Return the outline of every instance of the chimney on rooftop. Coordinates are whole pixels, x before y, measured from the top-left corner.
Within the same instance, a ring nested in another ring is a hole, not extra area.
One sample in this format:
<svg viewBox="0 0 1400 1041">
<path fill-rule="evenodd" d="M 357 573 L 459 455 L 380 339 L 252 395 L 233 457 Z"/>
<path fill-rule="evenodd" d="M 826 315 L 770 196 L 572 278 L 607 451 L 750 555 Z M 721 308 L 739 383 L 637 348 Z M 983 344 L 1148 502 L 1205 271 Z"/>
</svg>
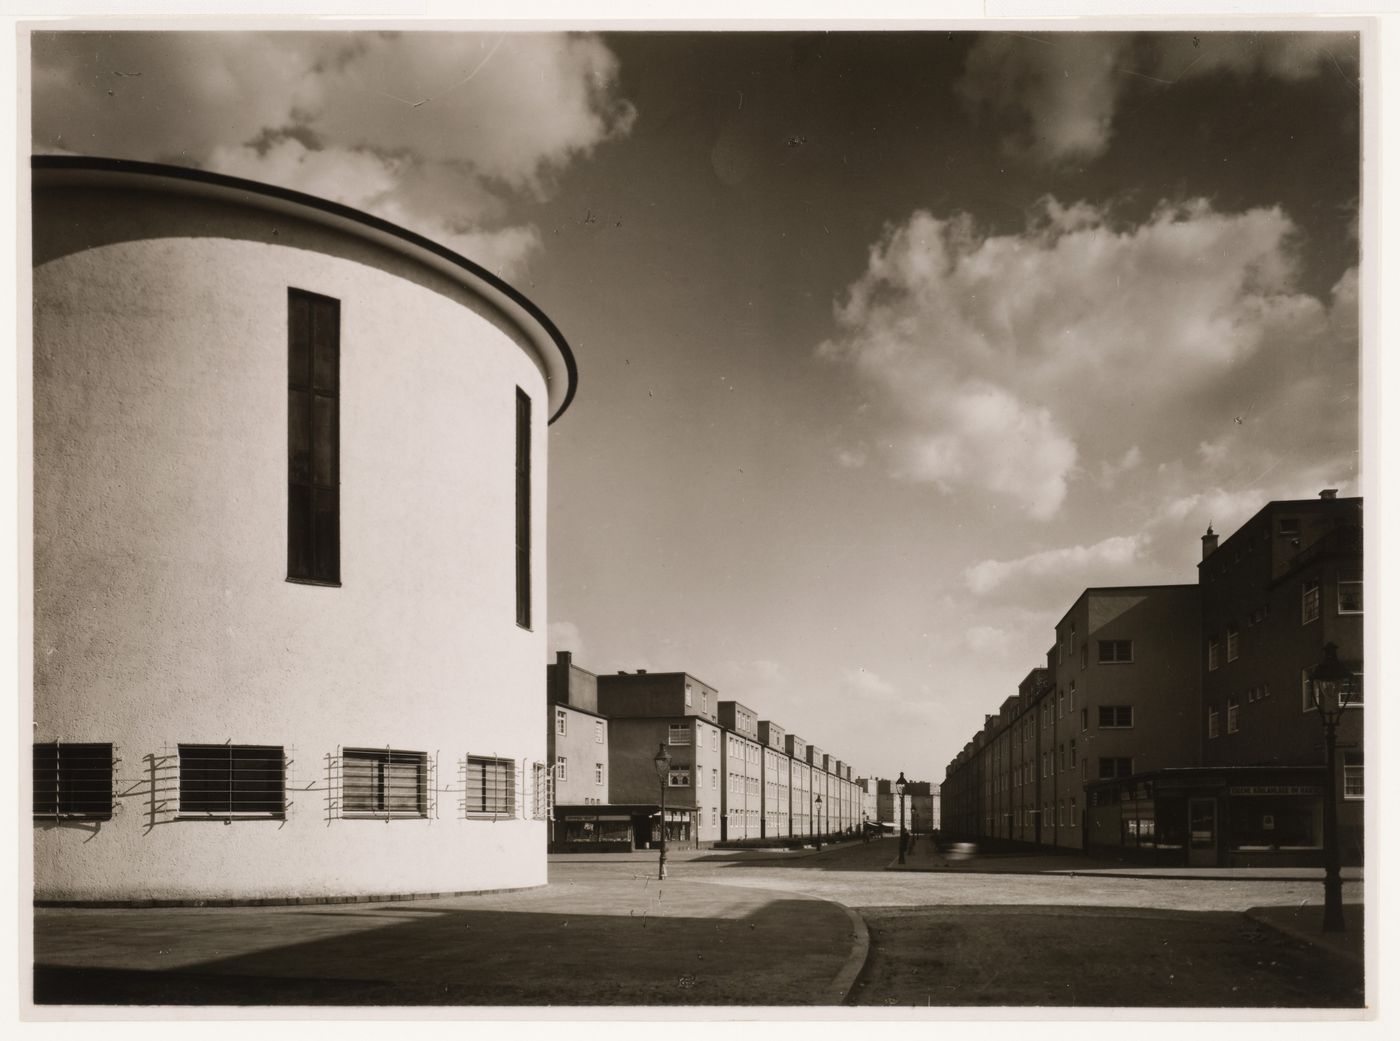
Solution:
<svg viewBox="0 0 1400 1041">
<path fill-rule="evenodd" d="M 1218 535 L 1214 532 L 1212 527 L 1208 525 L 1208 530 L 1202 538 L 1202 561 L 1206 559 L 1217 549 L 1218 543 Z"/>
<path fill-rule="evenodd" d="M 572 662 L 572 652 L 560 650 L 556 652 L 556 664 L 561 668 L 568 668 Z"/>
<path fill-rule="evenodd" d="M 1319 494 L 1320 499 L 1325 500 L 1333 500 L 1337 499 L 1338 489 L 1324 489 Z"/>
<path fill-rule="evenodd" d="M 646 669 L 637 669 L 635 674 L 642 675 L 648 674 Z"/>
</svg>

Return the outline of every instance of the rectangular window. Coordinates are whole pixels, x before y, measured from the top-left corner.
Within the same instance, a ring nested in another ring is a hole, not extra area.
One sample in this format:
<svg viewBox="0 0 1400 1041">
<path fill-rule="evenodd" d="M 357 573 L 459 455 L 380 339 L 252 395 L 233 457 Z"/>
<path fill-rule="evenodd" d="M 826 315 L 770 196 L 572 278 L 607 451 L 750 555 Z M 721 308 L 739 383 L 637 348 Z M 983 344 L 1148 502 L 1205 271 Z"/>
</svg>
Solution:
<svg viewBox="0 0 1400 1041">
<path fill-rule="evenodd" d="M 513 760 L 490 757 L 468 756 L 466 764 L 465 793 L 465 810 L 468 816 L 513 817 L 515 810 L 515 764 Z"/>
<path fill-rule="evenodd" d="M 595 763 L 595 785 L 602 786 L 605 782 L 605 765 L 602 763 Z"/>
<path fill-rule="evenodd" d="M 711 738 L 712 750 L 718 752 L 719 748 L 719 732 L 716 730 L 711 730 Z"/>
<path fill-rule="evenodd" d="M 1291 539 L 1299 537 L 1300 533 L 1300 521 L 1296 518 L 1281 518 L 1279 521 L 1279 534 L 1281 537 Z"/>
<path fill-rule="evenodd" d="M 113 779 L 114 765 L 113 746 L 109 743 L 52 743 L 33 743 L 33 815 L 38 817 L 101 820 L 111 819 L 113 811 Z"/>
<path fill-rule="evenodd" d="M 693 692 L 691 684 L 685 684 L 685 706 L 688 708 L 692 707 L 693 701 Z"/>
<path fill-rule="evenodd" d="M 1363 609 L 1363 575 L 1360 570 L 1353 569 L 1340 571 L 1338 578 L 1338 612 L 1343 614 L 1362 613 Z"/>
<path fill-rule="evenodd" d="M 1320 617 L 1320 584 L 1318 580 L 1308 580 L 1303 583 L 1302 590 L 1302 613 L 1301 621 L 1304 625 Z"/>
<path fill-rule="evenodd" d="M 1076 690 L 1076 682 L 1072 679 L 1069 684 L 1068 699 L 1068 708 L 1071 718 L 1075 710 Z"/>
<path fill-rule="evenodd" d="M 1058 718 L 1063 718 L 1065 714 L 1066 701 L 1064 691 L 1059 691 L 1057 701 L 1058 706 L 1057 711 Z"/>
<path fill-rule="evenodd" d="M 717 768 L 712 768 L 711 775 L 712 773 L 712 790 L 718 790 L 718 773 Z"/>
<path fill-rule="evenodd" d="M 378 818 L 422 818 L 427 816 L 427 756 L 426 752 L 385 749 L 348 748 L 343 751 L 342 774 L 342 813 L 348 816 L 370 816 Z"/>
<path fill-rule="evenodd" d="M 338 585 L 340 581 L 339 528 L 339 300 L 294 289 L 288 289 L 288 580 Z"/>
<path fill-rule="evenodd" d="M 1081 732 L 1087 732 L 1088 728 L 1088 708 L 1083 708 L 1080 713 L 1081 717 Z"/>
<path fill-rule="evenodd" d="M 702 691 L 702 712 L 709 714 L 709 709 L 708 692 Z"/>
<path fill-rule="evenodd" d="M 1226 730 L 1227 734 L 1233 734 L 1238 732 L 1239 706 L 1238 697 L 1232 696 L 1227 698 L 1226 707 Z"/>
<path fill-rule="evenodd" d="M 668 728 L 668 744 L 674 746 L 685 746 L 691 744 L 691 732 L 689 726 L 683 724 L 681 725 L 670 725 Z"/>
<path fill-rule="evenodd" d="M 1213 637 L 1208 640 L 1208 671 L 1216 671 L 1220 665 L 1220 646 L 1218 638 Z"/>
<path fill-rule="evenodd" d="M 1089 661 L 1089 646 L 1087 641 L 1080 647 L 1080 664 L 1081 670 L 1086 669 Z"/>
<path fill-rule="evenodd" d="M 1358 751 L 1343 752 L 1343 798 L 1348 799 L 1364 799 L 1364 766 L 1362 753 Z"/>
<path fill-rule="evenodd" d="M 1219 709 L 1215 706 L 1211 706 L 1208 713 L 1208 739 L 1215 739 L 1219 737 Z"/>
<path fill-rule="evenodd" d="M 1132 757 L 1100 757 L 1099 762 L 1099 779 L 1127 777 L 1132 775 Z"/>
<path fill-rule="evenodd" d="M 516 620 L 518 625 L 528 629 L 532 622 L 531 589 L 531 461 L 532 411 L 530 398 L 517 386 L 516 391 L 515 501 L 516 508 L 515 529 L 516 581 Z"/>
<path fill-rule="evenodd" d="M 567 736 L 567 713 L 563 710 L 556 710 L 556 734 L 559 736 Z"/>
<path fill-rule="evenodd" d="M 1132 640 L 1099 640 L 1098 644 L 1099 648 L 1098 661 L 1102 663 L 1129 663 L 1133 661 Z"/>
<path fill-rule="evenodd" d="M 1070 769 L 1077 767 L 1078 763 L 1076 741 L 1072 738 L 1069 743 Z"/>
<path fill-rule="evenodd" d="M 555 769 L 556 782 L 563 782 L 567 781 L 567 758 L 563 756 L 559 756 L 556 760 Z"/>
<path fill-rule="evenodd" d="M 1069 629 L 1069 651 L 1072 657 L 1075 650 L 1076 644 L 1076 628 L 1074 623 L 1072 622 Z"/>
<path fill-rule="evenodd" d="M 668 774 L 668 786 L 673 787 L 685 787 L 690 785 L 690 770 L 686 767 L 671 769 Z"/>
<path fill-rule="evenodd" d="M 1069 824 L 1071 828 L 1078 826 L 1077 803 L 1077 798 L 1071 798 L 1069 805 Z"/>
<path fill-rule="evenodd" d="M 1099 706 L 1098 713 L 1098 727 L 1103 728 L 1129 728 L 1133 726 L 1133 709 L 1130 705 L 1108 706 L 1110 705 Z"/>
<path fill-rule="evenodd" d="M 598 720 L 594 722 L 595 736 L 595 743 L 600 744 L 605 744 L 605 725 L 603 721 Z"/>
<path fill-rule="evenodd" d="M 201 745 L 182 744 L 178 746 L 179 770 L 179 812 L 184 815 L 237 816 L 281 819 L 285 817 L 285 758 L 282 746 Z"/>
<path fill-rule="evenodd" d="M 1226 636 L 1226 653 L 1227 661 L 1235 661 L 1239 656 L 1239 637 L 1240 635 L 1238 627 L 1233 623 L 1227 627 Z"/>
</svg>

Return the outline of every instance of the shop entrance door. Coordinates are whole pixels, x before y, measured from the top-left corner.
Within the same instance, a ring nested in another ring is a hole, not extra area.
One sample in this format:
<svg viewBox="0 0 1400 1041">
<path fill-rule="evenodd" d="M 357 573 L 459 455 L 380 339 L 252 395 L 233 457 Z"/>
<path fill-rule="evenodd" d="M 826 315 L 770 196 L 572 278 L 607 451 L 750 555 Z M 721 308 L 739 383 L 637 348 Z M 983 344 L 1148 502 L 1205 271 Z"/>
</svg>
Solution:
<svg viewBox="0 0 1400 1041">
<path fill-rule="evenodd" d="M 1188 805 L 1189 821 L 1188 866 L 1216 867 L 1218 861 L 1217 848 L 1217 807 L 1216 800 L 1212 798 L 1191 798 Z"/>
</svg>

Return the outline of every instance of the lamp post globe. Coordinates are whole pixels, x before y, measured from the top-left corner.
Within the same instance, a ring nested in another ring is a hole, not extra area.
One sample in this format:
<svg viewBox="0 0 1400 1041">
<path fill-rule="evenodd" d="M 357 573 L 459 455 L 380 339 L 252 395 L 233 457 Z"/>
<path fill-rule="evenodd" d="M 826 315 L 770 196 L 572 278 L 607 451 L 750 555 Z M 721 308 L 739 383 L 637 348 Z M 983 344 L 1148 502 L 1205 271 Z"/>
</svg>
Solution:
<svg viewBox="0 0 1400 1041">
<path fill-rule="evenodd" d="M 894 786 L 898 797 L 899 807 L 899 849 L 898 864 L 906 864 L 905 858 L 907 843 L 907 834 L 905 830 L 904 801 L 904 795 L 907 783 L 902 770 Z"/>
<path fill-rule="evenodd" d="M 665 880 L 667 876 L 666 823 L 666 796 L 671 758 L 665 744 L 661 742 L 658 752 L 654 758 L 654 762 L 660 785 L 660 845 L 658 875 L 658 880 Z"/>
<path fill-rule="evenodd" d="M 1324 875 L 1324 907 L 1322 928 L 1324 932 L 1344 932 L 1345 928 L 1342 904 L 1342 890 L 1337 823 L 1335 763 L 1336 729 L 1351 698 L 1351 672 L 1337 659 L 1337 644 L 1329 642 L 1324 646 L 1324 659 L 1311 671 L 1310 697 L 1323 728 L 1325 747 L 1325 768 L 1323 817 Z"/>
</svg>

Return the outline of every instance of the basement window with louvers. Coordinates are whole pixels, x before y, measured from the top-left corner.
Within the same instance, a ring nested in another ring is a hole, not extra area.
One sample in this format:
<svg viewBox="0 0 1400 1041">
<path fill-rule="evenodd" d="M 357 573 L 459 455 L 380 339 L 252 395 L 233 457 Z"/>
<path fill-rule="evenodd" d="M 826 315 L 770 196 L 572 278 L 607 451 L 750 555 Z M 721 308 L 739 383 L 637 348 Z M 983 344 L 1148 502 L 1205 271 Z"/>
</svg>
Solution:
<svg viewBox="0 0 1400 1041">
<path fill-rule="evenodd" d="M 427 786 L 428 758 L 426 752 L 385 749 L 347 748 L 342 751 L 342 792 L 341 811 L 343 816 L 382 819 L 400 819 L 423 818 L 427 817 Z"/>
<path fill-rule="evenodd" d="M 515 810 L 515 764 L 513 760 L 490 757 L 468 756 L 466 764 L 465 805 L 467 817 L 513 817 Z"/>
<path fill-rule="evenodd" d="M 283 746 L 182 744 L 178 745 L 179 765 L 179 814 L 184 817 L 285 819 L 286 813 L 285 786 L 286 761 Z"/>
<path fill-rule="evenodd" d="M 33 744 L 33 815 L 37 818 L 76 820 L 110 820 L 113 812 L 113 746 L 109 743 L 68 743 L 52 742 Z"/>
</svg>

